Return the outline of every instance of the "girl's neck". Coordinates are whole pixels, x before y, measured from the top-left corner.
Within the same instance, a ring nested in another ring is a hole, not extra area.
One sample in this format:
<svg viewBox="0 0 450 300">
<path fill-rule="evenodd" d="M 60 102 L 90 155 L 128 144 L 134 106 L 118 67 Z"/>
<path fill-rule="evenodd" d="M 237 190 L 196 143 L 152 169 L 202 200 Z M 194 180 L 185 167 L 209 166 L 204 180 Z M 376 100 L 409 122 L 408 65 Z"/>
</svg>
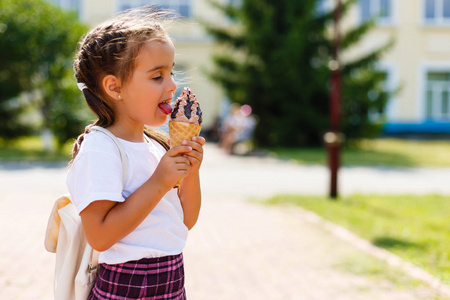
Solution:
<svg viewBox="0 0 450 300">
<path fill-rule="evenodd" d="M 132 126 L 125 126 L 121 124 L 114 123 L 114 124 L 108 127 L 107 129 L 111 131 L 115 136 L 119 138 L 127 141 L 140 143 L 141 142 L 145 142 L 144 135 L 143 136 L 144 129 L 144 125 Z"/>
</svg>

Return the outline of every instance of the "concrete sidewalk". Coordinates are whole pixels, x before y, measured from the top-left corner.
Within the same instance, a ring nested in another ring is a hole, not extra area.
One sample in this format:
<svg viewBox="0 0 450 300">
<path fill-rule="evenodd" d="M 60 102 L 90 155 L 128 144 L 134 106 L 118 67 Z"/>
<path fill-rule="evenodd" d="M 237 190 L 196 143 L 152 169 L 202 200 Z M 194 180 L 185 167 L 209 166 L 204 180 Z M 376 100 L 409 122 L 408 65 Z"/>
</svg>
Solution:
<svg viewBox="0 0 450 300">
<path fill-rule="evenodd" d="M 338 300 L 379 299 L 439 299 L 436 291 L 426 285 L 412 282 L 405 277 L 390 275 L 391 271 L 374 274 L 352 268 L 356 261 L 366 261 L 371 265 L 375 264 L 371 258 L 350 244 L 335 237 L 322 228 L 306 220 L 300 211 L 293 208 L 271 207 L 248 201 L 248 197 L 263 197 L 279 193 L 327 194 L 327 173 L 326 168 L 311 166 L 307 167 L 268 158 L 227 157 L 213 145 L 207 145 L 204 164 L 202 170 L 203 206 L 198 225 L 191 231 L 185 251 L 186 277 L 186 286 L 189 300 L 242 299 L 260 300 L 269 299 L 334 299 Z M 65 166 L 0 164 L 0 188 L 3 192 L 0 204 L 0 299 L 28 300 L 52 299 L 54 256 L 43 249 L 43 238 L 48 215 L 56 197 L 66 192 L 64 180 Z M 448 177 L 450 169 L 419 169 L 407 170 L 355 168 L 341 170 L 341 189 L 343 193 L 364 192 L 402 193 L 406 192 L 425 193 L 437 192 L 450 194 L 450 188 L 443 181 L 443 173 Z M 422 185 L 424 176 L 428 182 Z"/>
</svg>

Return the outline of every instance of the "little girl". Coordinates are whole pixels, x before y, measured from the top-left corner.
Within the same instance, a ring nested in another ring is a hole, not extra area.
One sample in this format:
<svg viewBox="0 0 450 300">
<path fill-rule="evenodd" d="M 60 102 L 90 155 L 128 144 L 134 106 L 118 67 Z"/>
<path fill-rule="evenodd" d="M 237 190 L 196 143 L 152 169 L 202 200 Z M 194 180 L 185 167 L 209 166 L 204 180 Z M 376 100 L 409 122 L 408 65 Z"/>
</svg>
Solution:
<svg viewBox="0 0 450 300">
<path fill-rule="evenodd" d="M 174 45 L 158 21 L 160 14 L 152 12 L 142 14 L 130 13 L 121 15 L 93 29 L 82 41 L 74 63 L 76 78 L 89 106 L 98 118 L 94 125 L 106 128 L 117 137 L 125 150 L 128 167 L 125 184 L 123 184 L 123 170 L 119 150 L 111 138 L 99 131 L 86 132 L 80 135 L 74 145 L 72 162 L 67 175 L 67 184 L 73 202 L 79 211 L 87 240 L 94 249 L 100 252 L 98 277 L 88 299 L 185 299 L 183 259 L 182 254 L 188 232 L 195 224 L 199 214 L 201 199 L 199 169 L 202 162 L 204 138 L 197 137 L 169 150 L 166 136 L 148 127 L 163 125 L 167 118 L 167 106 L 172 100 L 176 87 L 173 77 L 174 57 Z M 179 190 L 172 188 L 180 178 L 184 178 Z"/>
</svg>

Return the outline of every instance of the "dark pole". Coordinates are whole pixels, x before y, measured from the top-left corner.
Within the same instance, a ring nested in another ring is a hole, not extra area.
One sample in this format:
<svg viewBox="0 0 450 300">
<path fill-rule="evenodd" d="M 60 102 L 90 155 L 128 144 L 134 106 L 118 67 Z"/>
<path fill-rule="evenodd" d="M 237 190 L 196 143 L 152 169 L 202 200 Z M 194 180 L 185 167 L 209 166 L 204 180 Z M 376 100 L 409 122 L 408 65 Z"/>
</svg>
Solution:
<svg viewBox="0 0 450 300">
<path fill-rule="evenodd" d="M 336 0 L 336 5 L 334 13 L 334 35 L 332 55 L 332 60 L 330 61 L 331 79 L 330 102 L 330 131 L 325 136 L 325 141 L 328 146 L 329 165 L 331 178 L 330 179 L 330 197 L 335 200 L 338 196 L 338 173 L 340 158 L 340 145 L 342 142 L 342 134 L 339 132 L 340 128 L 340 108 L 341 86 L 341 67 L 339 62 L 340 40 L 339 22 L 341 15 L 341 0 Z"/>
</svg>

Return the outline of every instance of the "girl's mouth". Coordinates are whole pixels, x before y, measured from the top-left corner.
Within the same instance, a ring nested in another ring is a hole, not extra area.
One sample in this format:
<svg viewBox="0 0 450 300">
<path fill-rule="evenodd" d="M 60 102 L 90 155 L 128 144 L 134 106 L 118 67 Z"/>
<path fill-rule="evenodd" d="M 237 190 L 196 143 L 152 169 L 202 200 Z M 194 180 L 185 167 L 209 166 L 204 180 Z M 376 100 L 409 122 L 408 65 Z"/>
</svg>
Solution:
<svg viewBox="0 0 450 300">
<path fill-rule="evenodd" d="M 173 110 L 172 106 L 168 103 L 167 102 L 163 102 L 158 105 L 161 110 L 164 114 L 169 115 Z"/>
</svg>

